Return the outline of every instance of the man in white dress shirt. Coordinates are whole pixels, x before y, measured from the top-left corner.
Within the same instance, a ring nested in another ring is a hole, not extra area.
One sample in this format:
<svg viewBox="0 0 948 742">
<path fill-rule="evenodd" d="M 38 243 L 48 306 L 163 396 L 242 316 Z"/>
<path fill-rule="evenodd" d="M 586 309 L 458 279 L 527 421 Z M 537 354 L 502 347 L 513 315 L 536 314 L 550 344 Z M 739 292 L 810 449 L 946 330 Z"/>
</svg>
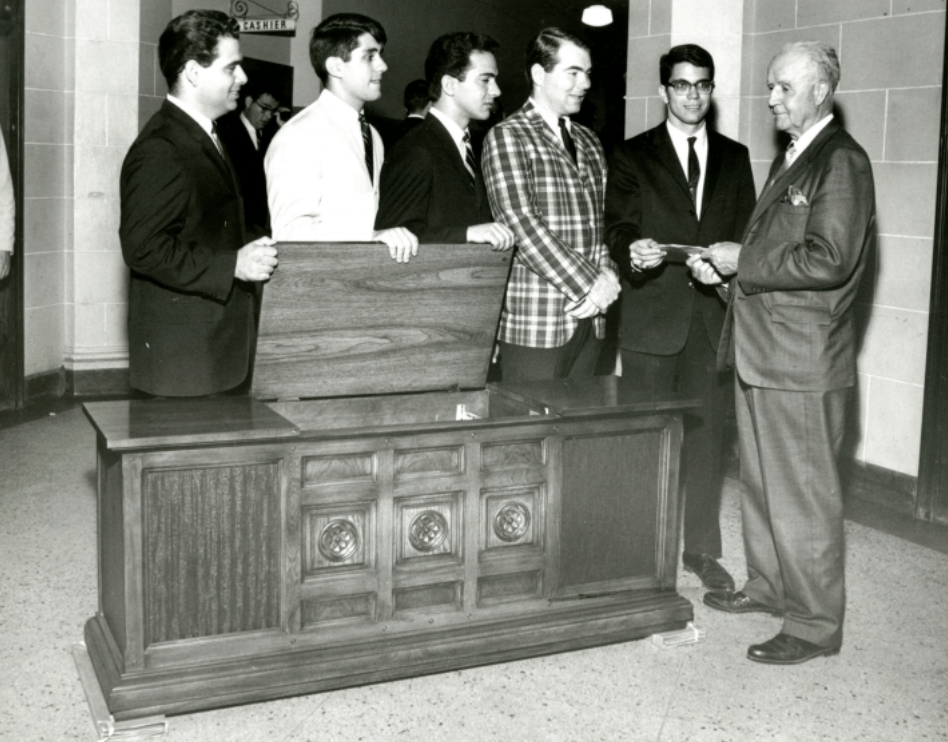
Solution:
<svg viewBox="0 0 948 742">
<path fill-rule="evenodd" d="M 379 195 L 379 177 L 385 151 L 379 133 L 364 120 L 363 106 L 381 97 L 381 78 L 387 67 L 380 54 L 387 39 L 383 28 L 376 21 L 361 14 L 342 13 L 329 16 L 313 30 L 310 45 L 310 61 L 325 88 L 315 102 L 293 117 L 276 135 L 266 155 L 265 165 L 273 237 L 279 241 L 326 241 L 385 242 L 392 258 L 402 263 L 417 253 L 418 238 L 405 228 L 374 230 Z"/>
</svg>

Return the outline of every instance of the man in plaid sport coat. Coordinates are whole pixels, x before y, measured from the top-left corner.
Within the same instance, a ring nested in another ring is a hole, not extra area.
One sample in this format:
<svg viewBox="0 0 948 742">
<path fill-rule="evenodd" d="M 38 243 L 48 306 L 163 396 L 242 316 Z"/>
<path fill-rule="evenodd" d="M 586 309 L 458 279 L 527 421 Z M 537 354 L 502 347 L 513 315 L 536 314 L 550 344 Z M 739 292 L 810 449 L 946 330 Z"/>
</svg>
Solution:
<svg viewBox="0 0 948 742">
<path fill-rule="evenodd" d="M 507 381 L 593 376 L 604 332 L 604 311 L 619 296 L 619 281 L 603 240 L 604 195 L 607 169 L 603 149 L 593 132 L 567 118 L 579 110 L 590 83 L 591 62 L 589 49 L 581 40 L 556 28 L 545 29 L 527 45 L 526 73 L 532 84 L 532 96 L 521 109 L 491 130 L 485 141 L 482 166 L 494 218 L 514 231 L 517 246 L 498 333 L 502 378 Z"/>
</svg>

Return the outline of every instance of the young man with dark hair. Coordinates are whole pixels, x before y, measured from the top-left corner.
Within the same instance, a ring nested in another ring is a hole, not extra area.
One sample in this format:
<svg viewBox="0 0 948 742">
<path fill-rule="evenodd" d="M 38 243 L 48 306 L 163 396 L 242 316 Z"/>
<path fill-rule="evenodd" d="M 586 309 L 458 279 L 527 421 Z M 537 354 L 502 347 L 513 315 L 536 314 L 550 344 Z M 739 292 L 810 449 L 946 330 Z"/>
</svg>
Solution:
<svg viewBox="0 0 948 742">
<path fill-rule="evenodd" d="M 496 249 L 511 249 L 514 235 L 507 227 L 493 221 L 477 156 L 472 147 L 468 125 L 472 120 L 486 120 L 500 91 L 496 83 L 498 72 L 493 52 L 499 45 L 491 37 L 471 32 L 457 32 L 440 37 L 431 46 L 425 65 L 429 94 L 435 100 L 423 123 L 397 144 L 383 167 L 377 228 L 400 226 L 408 228 L 423 243 L 489 243 Z"/>
<path fill-rule="evenodd" d="M 249 83 L 241 90 L 243 106 L 242 110 L 229 113 L 218 120 L 218 134 L 229 155 L 241 189 L 247 234 L 255 237 L 270 234 L 269 212 L 267 203 L 266 180 L 263 164 L 264 148 L 261 138 L 263 130 L 279 108 L 279 101 L 274 93 L 263 83 Z"/>
<path fill-rule="evenodd" d="M 324 88 L 318 99 L 287 122 L 273 139 L 265 159 L 269 202 L 274 238 L 283 241 L 328 241 L 385 242 L 393 259 L 403 262 L 417 252 L 417 238 L 404 228 L 375 231 L 379 177 L 384 154 L 380 134 L 364 119 L 364 105 L 381 97 L 381 79 L 387 67 L 381 56 L 386 37 L 383 27 L 369 17 L 353 13 L 338 13 L 327 18 L 311 32 L 310 61 Z"/>
<path fill-rule="evenodd" d="M 618 146 L 612 154 L 606 196 L 606 240 L 623 280 L 620 335 L 621 383 L 628 388 L 661 394 L 677 391 L 689 398 L 700 398 L 703 405 L 686 415 L 682 460 L 684 493 L 684 566 L 712 590 L 734 590 L 734 580 L 718 561 L 722 555 L 719 515 L 723 477 L 722 442 L 727 400 L 727 379 L 716 371 L 716 356 L 726 305 L 714 289 L 694 281 L 686 264 L 667 260 L 663 245 L 707 246 L 719 241 L 739 239 L 756 201 L 748 148 L 706 127 L 714 85 L 714 62 L 708 51 L 694 44 L 678 45 L 661 57 L 659 94 L 667 106 L 666 121 Z"/>
<path fill-rule="evenodd" d="M 525 56 L 527 76 L 533 91 L 525 106 L 489 131 L 485 142 L 483 168 L 493 215 L 513 232 L 517 246 L 498 332 L 502 376 L 507 381 L 593 376 L 603 337 L 605 309 L 619 296 L 619 281 L 603 241 L 603 216 L 606 169 L 604 149 L 592 131 L 568 119 L 579 110 L 590 85 L 591 61 L 588 47 L 576 37 L 550 27 L 529 42 Z"/>
<path fill-rule="evenodd" d="M 171 92 L 159 111 L 149 120 L 126 156 L 122 169 L 120 237 L 124 258 L 131 270 L 128 313 L 130 383 L 134 388 L 159 396 L 198 396 L 232 390 L 247 378 L 254 341 L 252 282 L 267 281 L 277 262 L 273 241 L 264 237 L 246 245 L 239 190 L 215 131 L 215 120 L 237 106 L 239 91 L 244 82 L 236 25 L 224 12 L 190 11 L 171 21 L 159 39 L 159 64 Z"/>
</svg>

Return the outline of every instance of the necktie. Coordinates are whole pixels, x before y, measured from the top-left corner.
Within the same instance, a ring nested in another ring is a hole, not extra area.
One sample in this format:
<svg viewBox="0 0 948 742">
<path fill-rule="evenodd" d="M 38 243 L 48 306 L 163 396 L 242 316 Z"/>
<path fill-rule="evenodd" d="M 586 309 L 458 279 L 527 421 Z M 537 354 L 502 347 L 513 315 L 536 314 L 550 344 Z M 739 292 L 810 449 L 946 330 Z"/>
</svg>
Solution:
<svg viewBox="0 0 948 742">
<path fill-rule="evenodd" d="M 791 141 L 787 148 L 785 160 L 785 165 L 784 169 L 788 168 L 792 165 L 796 158 L 798 154 L 795 147 L 795 142 Z"/>
<path fill-rule="evenodd" d="M 374 160 L 372 136 L 370 127 L 364 115 L 364 112 L 360 112 L 359 117 L 364 147 L 364 151 L 365 161 L 370 180 L 374 183 Z"/>
<path fill-rule="evenodd" d="M 465 164 L 470 176 L 470 184 L 472 188 L 474 187 L 476 178 L 476 163 L 474 157 L 472 146 L 470 140 L 470 136 L 469 132 L 465 131 L 463 139 L 465 147 Z"/>
<path fill-rule="evenodd" d="M 577 162 L 577 152 L 572 138 L 566 125 L 566 118 L 562 116 L 559 120 L 559 126 L 563 142 L 566 150 L 575 165 Z"/>
<path fill-rule="evenodd" d="M 688 137 L 687 141 L 689 146 L 688 159 L 688 184 L 693 202 L 697 205 L 697 198 L 698 186 L 700 178 L 700 164 L 695 149 L 695 145 L 696 137 Z"/>
<path fill-rule="evenodd" d="M 220 155 L 224 157 L 223 149 L 217 133 L 217 128 L 216 121 L 212 123 L 211 137 Z"/>
</svg>

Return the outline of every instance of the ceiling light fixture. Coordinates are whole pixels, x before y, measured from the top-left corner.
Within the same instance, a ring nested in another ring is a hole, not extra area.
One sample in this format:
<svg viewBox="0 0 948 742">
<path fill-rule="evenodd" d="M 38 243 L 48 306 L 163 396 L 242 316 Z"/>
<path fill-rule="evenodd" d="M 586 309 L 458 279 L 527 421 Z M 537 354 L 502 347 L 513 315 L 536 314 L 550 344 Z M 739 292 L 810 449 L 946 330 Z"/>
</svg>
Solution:
<svg viewBox="0 0 948 742">
<path fill-rule="evenodd" d="M 607 26 L 613 22 L 613 14 L 611 9 L 601 4 L 594 4 L 584 9 L 582 17 L 582 22 L 587 25 L 597 27 Z"/>
</svg>

